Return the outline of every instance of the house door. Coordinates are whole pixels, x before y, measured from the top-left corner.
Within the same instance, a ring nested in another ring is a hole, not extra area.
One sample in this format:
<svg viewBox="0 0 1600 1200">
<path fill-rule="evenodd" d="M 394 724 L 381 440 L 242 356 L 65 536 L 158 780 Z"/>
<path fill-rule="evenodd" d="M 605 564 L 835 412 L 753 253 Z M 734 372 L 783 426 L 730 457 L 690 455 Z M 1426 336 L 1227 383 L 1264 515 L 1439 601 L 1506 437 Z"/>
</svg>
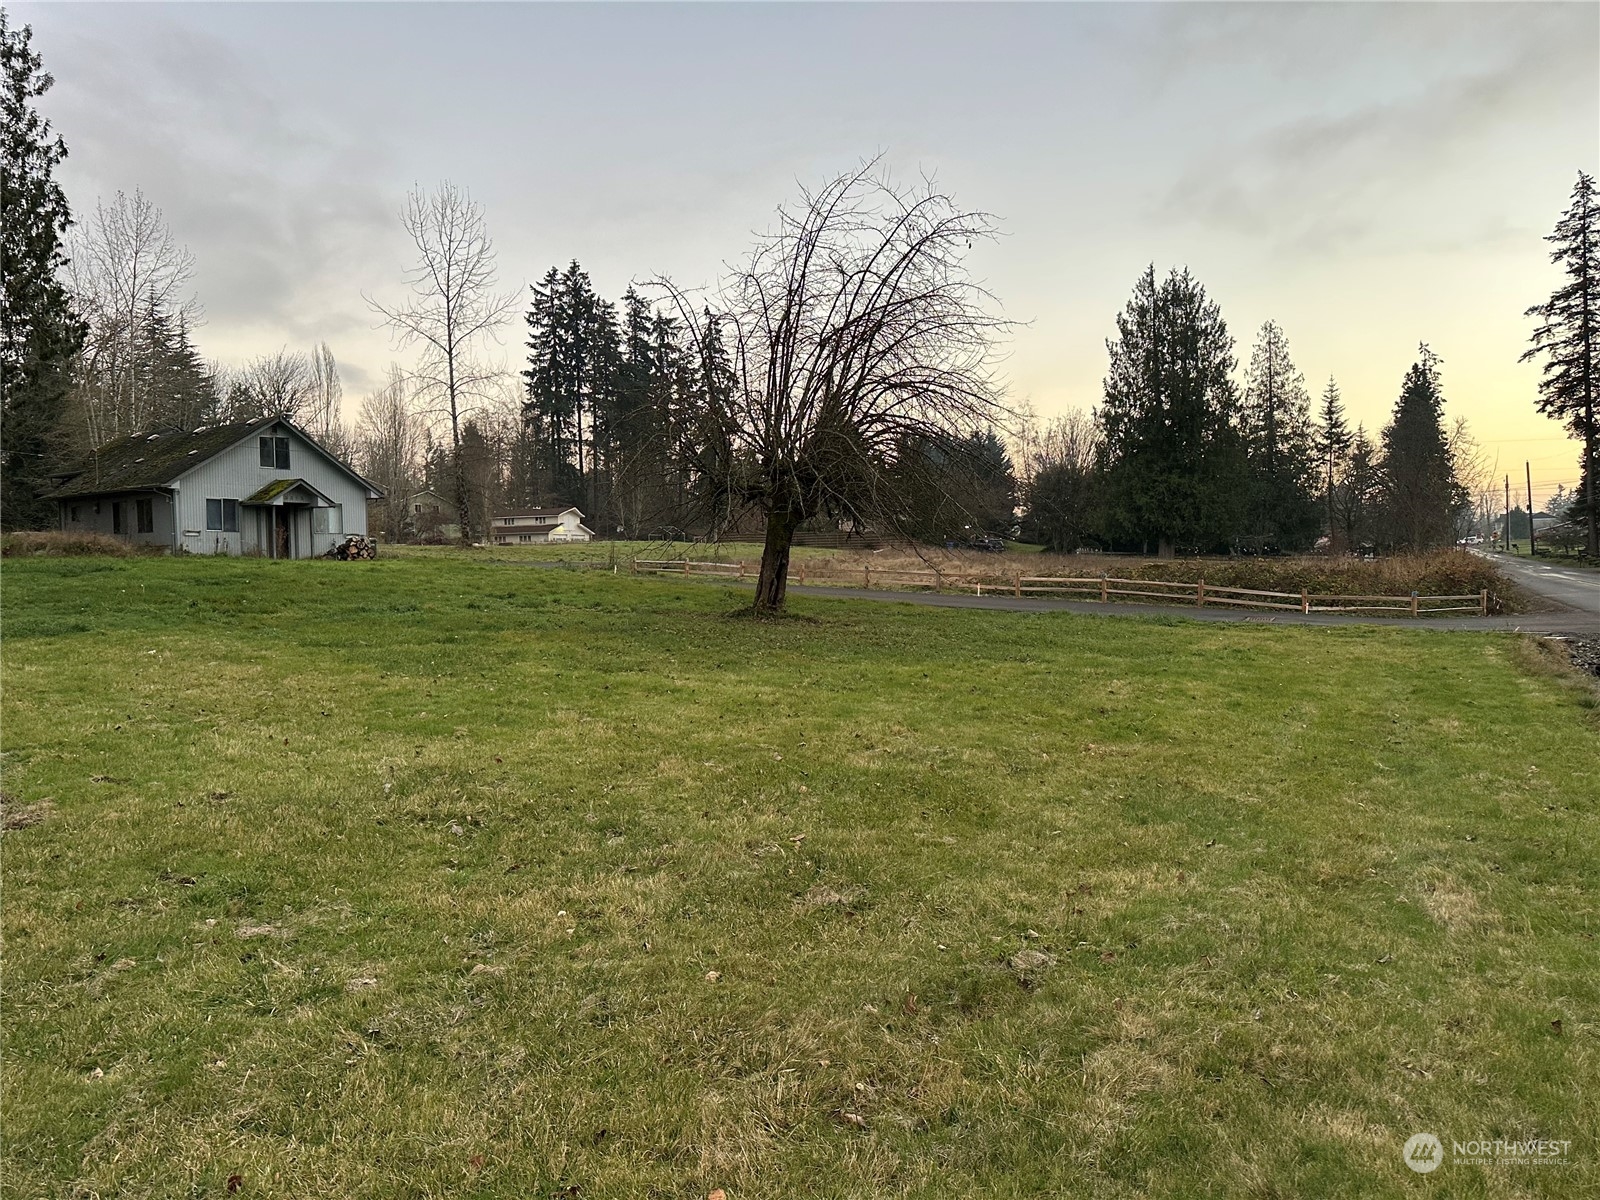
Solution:
<svg viewBox="0 0 1600 1200">
<path fill-rule="evenodd" d="M 291 557 L 291 539 L 289 511 L 284 507 L 280 506 L 269 509 L 273 516 L 273 558 L 284 559 Z"/>
</svg>

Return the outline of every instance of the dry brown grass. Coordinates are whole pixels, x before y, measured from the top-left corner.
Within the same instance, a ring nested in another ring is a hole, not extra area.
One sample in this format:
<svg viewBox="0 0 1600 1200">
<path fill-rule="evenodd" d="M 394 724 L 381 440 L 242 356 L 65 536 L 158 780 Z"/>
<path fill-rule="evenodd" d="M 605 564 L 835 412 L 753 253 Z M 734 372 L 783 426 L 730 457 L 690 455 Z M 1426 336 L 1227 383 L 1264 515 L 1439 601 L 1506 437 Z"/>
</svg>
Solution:
<svg viewBox="0 0 1600 1200">
<path fill-rule="evenodd" d="M 0 557 L 45 556 L 53 557 L 102 556 L 129 557 L 139 554 L 164 554 L 163 548 L 137 545 L 113 536 L 89 532 L 73 533 L 53 531 L 19 531 L 4 535 L 0 540 Z"/>
</svg>

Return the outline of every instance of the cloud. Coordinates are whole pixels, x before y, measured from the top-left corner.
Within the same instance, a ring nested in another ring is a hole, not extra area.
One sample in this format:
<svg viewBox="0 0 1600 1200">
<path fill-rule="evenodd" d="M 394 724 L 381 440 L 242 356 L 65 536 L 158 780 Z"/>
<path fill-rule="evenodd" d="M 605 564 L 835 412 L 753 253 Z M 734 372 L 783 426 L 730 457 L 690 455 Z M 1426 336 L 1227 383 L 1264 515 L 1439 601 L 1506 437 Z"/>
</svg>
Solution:
<svg viewBox="0 0 1600 1200">
<path fill-rule="evenodd" d="M 1403 28 L 1381 51 L 1338 46 L 1328 54 L 1353 53 L 1329 73 L 1322 94 L 1308 82 L 1295 92 L 1312 98 L 1314 107 L 1257 116 L 1237 137 L 1221 136 L 1192 157 L 1151 213 L 1156 219 L 1194 221 L 1231 234 L 1270 241 L 1278 251 L 1432 252 L 1490 248 L 1533 233 L 1492 208 L 1499 173 L 1517 169 L 1530 144 L 1528 129 L 1550 130 L 1587 122 L 1587 152 L 1562 169 L 1582 165 L 1600 129 L 1591 101 L 1599 79 L 1592 41 L 1551 23 L 1511 26 L 1496 20 L 1476 30 L 1478 46 L 1455 46 L 1450 54 L 1424 54 L 1428 27 L 1414 25 L 1416 14 L 1402 13 Z M 1450 194 L 1463 177 L 1477 180 L 1478 197 Z M 1341 76 L 1361 81 L 1356 91 L 1339 86 Z M 1592 28 L 1592 13 L 1576 13 Z"/>
<path fill-rule="evenodd" d="M 116 191 L 140 189 L 163 210 L 176 238 L 190 247 L 197 259 L 196 287 L 212 326 L 228 330 L 229 341 L 260 340 L 259 353 L 287 343 L 303 346 L 366 326 L 357 292 L 364 262 L 379 256 L 395 229 L 394 198 L 384 193 L 379 180 L 390 172 L 393 156 L 381 138 L 353 137 L 273 80 L 262 60 L 245 58 L 217 39 L 142 7 L 135 15 L 101 8 L 102 21 L 65 23 L 51 36 L 50 63 L 58 82 L 46 105 L 71 152 L 62 174 L 74 206 L 82 212 Z"/>
</svg>

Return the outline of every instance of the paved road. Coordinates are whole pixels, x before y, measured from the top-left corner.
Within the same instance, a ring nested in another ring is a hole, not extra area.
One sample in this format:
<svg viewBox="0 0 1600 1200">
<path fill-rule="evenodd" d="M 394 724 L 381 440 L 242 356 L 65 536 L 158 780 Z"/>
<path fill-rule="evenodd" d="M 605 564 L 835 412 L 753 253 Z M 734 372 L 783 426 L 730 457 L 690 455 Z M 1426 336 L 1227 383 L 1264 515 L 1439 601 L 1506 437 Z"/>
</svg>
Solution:
<svg viewBox="0 0 1600 1200">
<path fill-rule="evenodd" d="M 1528 590 L 1594 619 L 1600 619 L 1600 571 L 1578 567 L 1550 565 L 1501 553 L 1481 553 L 1494 561 L 1499 568 Z"/>
</svg>

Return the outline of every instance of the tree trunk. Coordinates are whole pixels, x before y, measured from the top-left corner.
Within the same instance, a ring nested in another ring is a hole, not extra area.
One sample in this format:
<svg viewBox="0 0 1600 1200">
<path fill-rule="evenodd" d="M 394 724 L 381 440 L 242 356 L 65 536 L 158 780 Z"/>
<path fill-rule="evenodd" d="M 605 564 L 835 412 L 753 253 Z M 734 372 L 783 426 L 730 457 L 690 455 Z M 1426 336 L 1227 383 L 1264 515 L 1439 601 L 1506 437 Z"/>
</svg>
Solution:
<svg viewBox="0 0 1600 1200">
<path fill-rule="evenodd" d="M 753 610 L 759 615 L 778 615 L 785 607 L 788 571 L 794 534 L 799 523 L 799 515 L 787 510 L 773 510 L 768 513 L 764 545 Z"/>
<path fill-rule="evenodd" d="M 1161 559 L 1170 559 L 1175 558 L 1174 545 L 1171 539 L 1163 536 L 1159 541 L 1158 546 L 1158 553 L 1157 557 Z"/>
</svg>

